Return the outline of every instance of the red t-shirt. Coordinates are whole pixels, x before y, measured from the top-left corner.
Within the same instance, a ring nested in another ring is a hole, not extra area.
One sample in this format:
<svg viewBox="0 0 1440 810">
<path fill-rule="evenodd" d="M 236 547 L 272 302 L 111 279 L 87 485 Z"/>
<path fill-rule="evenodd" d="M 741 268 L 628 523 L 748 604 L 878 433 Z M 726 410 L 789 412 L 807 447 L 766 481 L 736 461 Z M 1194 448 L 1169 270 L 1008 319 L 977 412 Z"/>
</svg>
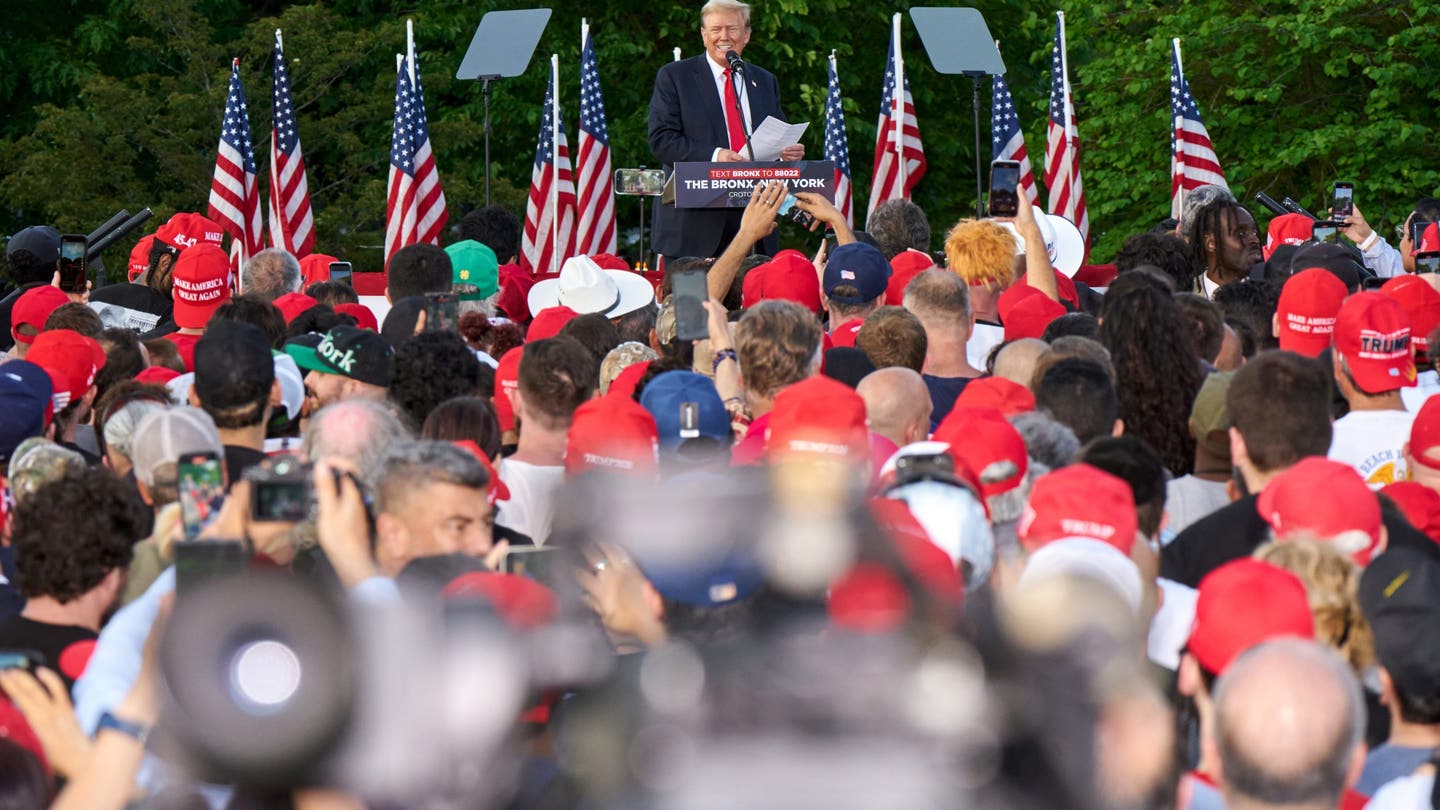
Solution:
<svg viewBox="0 0 1440 810">
<path fill-rule="evenodd" d="M 829 335 L 832 347 L 855 347 L 857 335 L 864 323 L 863 319 L 852 319 L 835 328 Z"/>
<path fill-rule="evenodd" d="M 187 372 L 194 372 L 194 358 L 195 346 L 201 336 L 197 335 L 182 334 L 177 332 L 164 336 L 164 339 L 168 340 L 176 345 L 181 359 Z"/>
</svg>

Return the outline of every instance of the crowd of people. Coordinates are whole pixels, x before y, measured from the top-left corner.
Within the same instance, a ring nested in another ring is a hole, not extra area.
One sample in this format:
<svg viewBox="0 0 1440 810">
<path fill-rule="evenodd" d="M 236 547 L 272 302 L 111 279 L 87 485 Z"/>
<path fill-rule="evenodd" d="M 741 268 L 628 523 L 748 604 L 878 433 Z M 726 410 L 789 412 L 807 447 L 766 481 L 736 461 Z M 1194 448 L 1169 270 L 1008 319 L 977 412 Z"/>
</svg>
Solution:
<svg viewBox="0 0 1440 810">
<path fill-rule="evenodd" d="M 856 231 L 823 195 L 793 194 L 815 221 L 813 257 L 789 249 L 765 256 L 787 189 L 762 182 L 718 257 L 670 257 L 654 282 L 614 255 L 571 256 L 554 277 L 531 278 L 516 266 L 521 225 L 501 206 L 468 213 L 450 245 L 409 245 L 389 261 L 382 304 L 329 277 L 330 256 L 264 249 L 234 272 L 216 223 L 180 212 L 134 246 L 127 281 L 76 293 L 59 288 L 60 233 L 34 225 L 8 239 L 0 357 L 0 807 L 670 807 L 1399 808 L 1440 807 L 1440 470 L 1439 275 L 1425 271 L 1440 245 L 1412 243 L 1410 222 L 1440 222 L 1440 199 L 1420 199 L 1393 247 L 1354 209 L 1328 241 L 1301 214 L 1273 218 L 1263 241 L 1254 216 L 1219 186 L 1190 191 L 1181 216 L 1126 239 L 1112 266 L 1093 266 L 1023 194 L 1014 220 L 961 219 L 939 240 L 915 203 L 885 202 Z M 703 269 L 709 300 L 677 301 L 671 278 Z M 709 337 L 681 340 L 676 323 L 699 311 Z"/>
</svg>

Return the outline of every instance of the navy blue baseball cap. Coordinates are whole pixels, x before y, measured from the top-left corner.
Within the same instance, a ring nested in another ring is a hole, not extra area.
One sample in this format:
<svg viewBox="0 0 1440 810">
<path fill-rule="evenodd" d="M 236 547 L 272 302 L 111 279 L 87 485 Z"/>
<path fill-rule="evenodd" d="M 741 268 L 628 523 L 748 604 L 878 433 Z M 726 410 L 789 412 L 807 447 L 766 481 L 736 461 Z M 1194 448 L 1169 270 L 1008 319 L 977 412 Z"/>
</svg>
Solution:
<svg viewBox="0 0 1440 810">
<path fill-rule="evenodd" d="M 58 260 L 60 253 L 60 232 L 54 228 L 49 226 L 30 226 L 11 236 L 7 245 L 7 256 L 21 250 L 28 251 L 42 261 L 49 260 Z"/>
<path fill-rule="evenodd" d="M 696 372 L 676 370 L 658 375 L 646 385 L 641 394 L 640 403 L 655 419 L 660 452 L 664 454 L 674 453 L 687 440 L 705 438 L 720 442 L 728 447 L 733 437 L 730 416 L 712 381 Z"/>
<path fill-rule="evenodd" d="M 892 270 L 891 266 L 879 249 L 861 242 L 852 242 L 838 247 L 829 255 L 823 276 L 823 290 L 826 297 L 837 303 L 854 305 L 868 303 L 885 294 Z M 840 286 L 852 286 L 860 292 L 855 296 L 836 296 L 833 291 Z"/>
<path fill-rule="evenodd" d="M 47 409 L 51 402 L 53 385 L 49 374 L 38 365 L 24 360 L 12 360 L 0 365 L 0 460 L 6 460 L 25 439 L 41 435 L 45 427 Z"/>
</svg>

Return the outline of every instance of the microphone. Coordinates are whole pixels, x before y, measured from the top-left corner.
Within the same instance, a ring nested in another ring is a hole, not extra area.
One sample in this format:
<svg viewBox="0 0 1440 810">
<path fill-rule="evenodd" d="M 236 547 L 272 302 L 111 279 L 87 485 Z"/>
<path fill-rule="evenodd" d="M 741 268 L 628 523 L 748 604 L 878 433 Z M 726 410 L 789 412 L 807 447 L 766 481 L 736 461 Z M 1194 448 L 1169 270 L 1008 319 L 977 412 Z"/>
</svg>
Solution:
<svg viewBox="0 0 1440 810">
<path fill-rule="evenodd" d="M 739 73 L 743 72 L 745 64 L 736 50 L 731 49 L 726 52 L 725 56 L 732 72 Z"/>
</svg>

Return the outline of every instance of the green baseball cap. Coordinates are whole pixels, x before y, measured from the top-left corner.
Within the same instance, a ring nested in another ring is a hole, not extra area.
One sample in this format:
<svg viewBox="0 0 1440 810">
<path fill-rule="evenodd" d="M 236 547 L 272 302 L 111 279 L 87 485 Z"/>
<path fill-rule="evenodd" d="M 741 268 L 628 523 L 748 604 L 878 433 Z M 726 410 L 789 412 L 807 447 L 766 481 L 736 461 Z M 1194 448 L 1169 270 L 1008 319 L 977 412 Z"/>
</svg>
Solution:
<svg viewBox="0 0 1440 810">
<path fill-rule="evenodd" d="M 444 248 L 452 262 L 454 290 L 460 300 L 482 300 L 495 294 L 498 290 L 498 259 L 491 248 L 475 240 L 462 240 Z"/>
<path fill-rule="evenodd" d="M 342 376 L 381 387 L 389 387 L 393 371 L 393 351 L 380 335 L 371 331 L 343 325 L 334 328 L 316 342 L 314 335 L 302 336 L 286 344 L 285 351 L 302 370 Z"/>
</svg>

